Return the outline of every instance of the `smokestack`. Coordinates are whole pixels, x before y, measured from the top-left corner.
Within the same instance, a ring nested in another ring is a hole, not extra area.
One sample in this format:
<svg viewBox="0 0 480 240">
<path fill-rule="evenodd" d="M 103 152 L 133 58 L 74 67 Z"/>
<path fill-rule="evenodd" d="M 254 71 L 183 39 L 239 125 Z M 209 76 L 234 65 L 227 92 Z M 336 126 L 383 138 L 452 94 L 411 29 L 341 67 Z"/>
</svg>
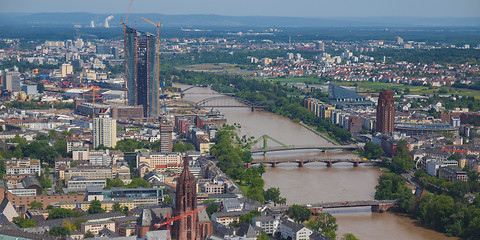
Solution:
<svg viewBox="0 0 480 240">
<path fill-rule="evenodd" d="M 115 17 L 113 15 L 109 15 L 111 16 L 108 16 L 105 20 L 104 26 L 105 28 L 109 28 L 109 21 Z"/>
</svg>

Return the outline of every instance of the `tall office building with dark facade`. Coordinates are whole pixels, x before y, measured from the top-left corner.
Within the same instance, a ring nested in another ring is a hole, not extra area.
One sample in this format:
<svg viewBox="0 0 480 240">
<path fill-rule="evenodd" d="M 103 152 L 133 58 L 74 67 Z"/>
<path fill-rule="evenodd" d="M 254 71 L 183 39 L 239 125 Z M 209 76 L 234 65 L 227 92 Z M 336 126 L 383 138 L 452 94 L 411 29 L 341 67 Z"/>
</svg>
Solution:
<svg viewBox="0 0 480 240">
<path fill-rule="evenodd" d="M 385 133 L 394 131 L 395 111 L 393 92 L 389 89 L 381 92 L 379 96 L 377 108 L 376 119 L 376 131 Z"/>
<path fill-rule="evenodd" d="M 159 114 L 159 83 L 157 77 L 156 39 L 155 35 L 138 31 L 135 29 L 126 27 L 125 46 L 126 75 L 127 101 L 128 106 L 143 106 L 143 117 L 148 118 L 158 118 Z"/>
</svg>

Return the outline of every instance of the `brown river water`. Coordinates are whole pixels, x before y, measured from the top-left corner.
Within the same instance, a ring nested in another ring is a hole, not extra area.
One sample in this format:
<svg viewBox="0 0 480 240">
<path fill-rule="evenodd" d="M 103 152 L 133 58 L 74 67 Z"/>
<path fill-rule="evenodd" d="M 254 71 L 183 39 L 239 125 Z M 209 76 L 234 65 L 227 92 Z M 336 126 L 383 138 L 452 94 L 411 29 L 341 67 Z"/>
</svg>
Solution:
<svg viewBox="0 0 480 240">
<path fill-rule="evenodd" d="M 322 202 L 343 201 L 370 200 L 374 198 L 375 187 L 378 182 L 378 178 L 381 173 L 379 169 L 373 166 L 364 165 L 354 168 L 352 163 L 338 163 L 329 168 L 323 163 L 307 163 L 304 168 L 299 168 L 296 163 L 280 163 L 274 169 L 267 164 L 267 170 L 263 177 L 265 184 L 265 189 L 276 186 L 280 189 L 282 197 L 287 198 L 287 204 L 309 204 Z M 352 233 L 358 238 L 364 240 L 370 239 L 375 240 L 403 240 L 407 239 L 424 240 L 436 239 L 434 240 L 452 239 L 441 233 L 418 226 L 416 221 L 404 216 L 393 213 L 372 213 L 369 208 L 328 209 L 336 218 L 338 225 L 337 233 L 339 238 L 345 233 Z M 256 139 L 265 134 L 287 145 L 304 146 L 331 146 L 332 144 L 298 124 L 284 117 L 263 111 L 251 112 L 250 108 L 217 108 L 225 115 L 228 124 L 240 123 L 239 136 L 253 137 Z M 330 151 L 326 153 L 314 150 L 300 150 L 291 152 L 276 152 L 267 154 L 267 159 L 288 159 L 292 160 L 306 158 L 354 158 L 359 157 L 349 152 Z M 193 88 L 186 92 L 185 99 L 196 102 L 210 97 L 221 96 L 206 88 Z M 269 141 L 268 146 L 280 146 L 276 143 Z M 264 157 L 254 153 L 254 158 L 260 159 Z M 254 147 L 261 148 L 262 140 Z M 186 85 L 179 85 L 182 89 Z"/>
</svg>

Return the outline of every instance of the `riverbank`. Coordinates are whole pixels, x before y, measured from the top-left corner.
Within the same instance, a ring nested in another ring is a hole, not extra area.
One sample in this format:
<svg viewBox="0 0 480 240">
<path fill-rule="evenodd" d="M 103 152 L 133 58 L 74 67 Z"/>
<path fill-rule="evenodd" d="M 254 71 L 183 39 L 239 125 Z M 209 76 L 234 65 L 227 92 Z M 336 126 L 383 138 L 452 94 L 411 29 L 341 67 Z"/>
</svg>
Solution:
<svg viewBox="0 0 480 240">
<path fill-rule="evenodd" d="M 301 121 L 301 122 L 298 123 L 313 133 L 321 137 L 327 141 L 333 144 L 334 145 L 340 145 L 337 142 L 331 139 L 327 136 L 321 133 L 307 125 Z"/>
</svg>

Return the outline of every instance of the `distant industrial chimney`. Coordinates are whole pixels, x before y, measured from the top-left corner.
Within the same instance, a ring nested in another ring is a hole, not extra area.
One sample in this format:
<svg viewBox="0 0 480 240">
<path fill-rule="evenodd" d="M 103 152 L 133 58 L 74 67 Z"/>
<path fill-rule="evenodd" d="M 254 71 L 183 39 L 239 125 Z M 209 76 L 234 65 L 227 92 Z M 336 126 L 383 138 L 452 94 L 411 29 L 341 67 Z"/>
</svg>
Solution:
<svg viewBox="0 0 480 240">
<path fill-rule="evenodd" d="M 105 20 L 104 26 L 105 28 L 109 28 L 109 21 L 115 17 L 113 15 L 109 15 L 111 16 L 108 16 Z"/>
</svg>

